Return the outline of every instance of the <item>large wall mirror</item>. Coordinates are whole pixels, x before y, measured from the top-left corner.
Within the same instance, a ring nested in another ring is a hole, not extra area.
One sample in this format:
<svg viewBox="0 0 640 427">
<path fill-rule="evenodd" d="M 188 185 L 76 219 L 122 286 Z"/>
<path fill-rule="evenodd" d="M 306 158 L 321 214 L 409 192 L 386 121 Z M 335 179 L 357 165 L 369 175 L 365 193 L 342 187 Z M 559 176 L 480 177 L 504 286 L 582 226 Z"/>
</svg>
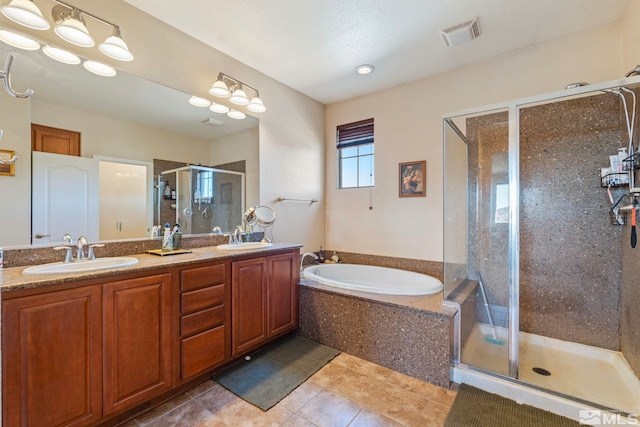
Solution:
<svg viewBox="0 0 640 427">
<path fill-rule="evenodd" d="M 24 118 L 28 123 L 81 132 L 81 159 L 97 163 L 99 178 L 97 187 L 90 193 L 99 200 L 97 209 L 86 221 L 98 221 L 96 234 L 89 240 L 115 240 L 149 237 L 154 221 L 154 204 L 158 196 L 158 164 L 185 165 L 191 164 L 218 167 L 231 164 L 236 172 L 239 164 L 245 167 L 244 198 L 238 206 L 258 205 L 258 119 L 250 116 L 243 120 L 237 120 L 188 103 L 190 95 L 120 71 L 113 77 L 101 77 L 90 73 L 80 65 L 68 65 L 52 60 L 41 52 L 20 50 L 0 42 L 0 65 L 10 52 L 14 54 L 11 80 L 16 90 L 33 89 L 34 93 L 30 100 L 30 117 Z M 57 220 L 41 226 L 35 222 L 52 200 L 64 219 L 70 210 L 68 198 L 74 191 L 68 177 L 59 179 L 63 188 L 71 190 L 42 189 L 36 179 L 51 179 L 38 153 L 33 162 L 32 215 L 34 219 L 31 236 L 24 240 L 33 244 L 57 244 L 74 220 Z M 236 225 L 241 225 L 242 210 L 238 212 Z M 225 194 L 212 196 L 223 201 L 229 195 Z M 193 233 L 211 233 L 210 229 L 199 229 Z M 137 183 L 133 184 L 133 175 L 139 176 Z M 135 194 L 123 193 L 138 188 Z"/>
</svg>

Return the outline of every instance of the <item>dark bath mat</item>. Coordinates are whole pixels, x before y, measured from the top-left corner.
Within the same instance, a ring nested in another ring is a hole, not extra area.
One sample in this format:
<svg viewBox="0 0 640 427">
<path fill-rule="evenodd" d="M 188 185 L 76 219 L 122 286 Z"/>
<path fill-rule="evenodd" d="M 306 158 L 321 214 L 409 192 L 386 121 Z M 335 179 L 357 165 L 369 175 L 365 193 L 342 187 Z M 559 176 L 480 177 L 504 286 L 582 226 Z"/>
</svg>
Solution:
<svg viewBox="0 0 640 427">
<path fill-rule="evenodd" d="M 334 349 L 297 336 L 293 336 L 284 339 L 252 356 L 251 360 L 244 360 L 227 370 L 213 377 L 214 380 L 243 399 L 266 411 L 282 399 L 341 352 Z"/>
<path fill-rule="evenodd" d="M 445 427 L 565 427 L 579 426 L 578 422 L 528 405 L 520 404 L 512 400 L 493 394 L 484 391 L 466 384 L 461 384 L 453 404 L 445 422 Z"/>
</svg>

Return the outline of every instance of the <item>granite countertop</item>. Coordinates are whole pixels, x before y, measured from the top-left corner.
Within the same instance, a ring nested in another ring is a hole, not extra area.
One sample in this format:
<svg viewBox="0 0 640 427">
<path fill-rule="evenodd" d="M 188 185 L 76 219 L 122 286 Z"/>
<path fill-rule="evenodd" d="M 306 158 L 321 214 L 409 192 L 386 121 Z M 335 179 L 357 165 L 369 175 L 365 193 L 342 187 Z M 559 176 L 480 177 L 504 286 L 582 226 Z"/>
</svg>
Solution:
<svg viewBox="0 0 640 427">
<path fill-rule="evenodd" d="M 389 295 L 363 292 L 345 289 L 340 289 L 327 285 L 306 279 L 301 276 L 300 285 L 307 286 L 325 292 L 341 295 L 346 295 L 363 300 L 367 300 L 379 302 L 387 305 L 391 305 L 406 308 L 417 311 L 423 311 L 447 317 L 453 317 L 457 311 L 451 307 L 443 305 L 442 292 L 430 295 L 407 296 L 401 295 Z"/>
<path fill-rule="evenodd" d="M 300 248 L 301 244 L 275 243 L 271 247 L 252 250 L 232 251 L 219 251 L 213 246 L 190 249 L 191 253 L 178 254 L 167 256 L 161 256 L 144 253 L 143 254 L 127 255 L 138 259 L 138 264 L 132 266 L 94 271 L 58 274 L 28 275 L 22 274 L 27 266 L 0 269 L 0 293 L 8 292 L 23 289 L 34 288 L 59 284 L 82 280 L 111 276 L 128 273 L 141 272 L 166 267 L 171 267 L 209 261 L 233 258 L 253 254 L 269 253 L 280 250 Z"/>
</svg>

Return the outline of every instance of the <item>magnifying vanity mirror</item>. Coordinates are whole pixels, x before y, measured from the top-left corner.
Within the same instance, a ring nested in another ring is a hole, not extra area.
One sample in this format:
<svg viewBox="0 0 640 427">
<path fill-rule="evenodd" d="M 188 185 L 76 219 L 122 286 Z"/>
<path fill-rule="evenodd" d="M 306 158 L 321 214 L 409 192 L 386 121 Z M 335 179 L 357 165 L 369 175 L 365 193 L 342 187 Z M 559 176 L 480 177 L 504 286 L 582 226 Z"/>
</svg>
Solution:
<svg viewBox="0 0 640 427">
<path fill-rule="evenodd" d="M 262 242 L 271 242 L 272 238 L 267 237 L 267 228 L 274 224 L 276 217 L 275 212 L 268 206 L 259 205 L 249 208 L 243 215 L 243 222 L 252 229 L 256 225 L 262 229 L 263 237 Z"/>
<path fill-rule="evenodd" d="M 210 197 L 191 194 L 190 209 L 200 209 L 198 214 L 224 231 L 232 231 L 239 223 L 245 205 L 256 205 L 258 201 L 258 120 L 251 116 L 239 121 L 189 104 L 190 95 L 120 71 L 115 77 L 100 77 L 87 72 L 83 67 L 59 63 L 46 56 L 40 51 L 24 51 L 0 42 L 0 62 L 13 52 L 12 82 L 15 87 L 31 87 L 35 92 L 29 100 L 17 100 L 2 93 L 0 117 L 17 102 L 29 103 L 31 111 L 20 117 L 22 124 L 0 122 L 0 127 L 6 131 L 15 126 L 25 129 L 33 124 L 80 132 L 80 159 L 119 165 L 137 165 L 135 170 L 113 168 L 113 174 L 106 178 L 102 177 L 93 194 L 97 208 L 89 215 L 94 223 L 94 232 L 73 231 L 69 228 L 82 221 L 67 217 L 62 220 L 44 219 L 44 226 L 23 224 L 32 233 L 3 243 L 7 246 L 59 243 L 66 232 L 75 238 L 85 234 L 92 241 L 118 240 L 149 237 L 155 221 L 154 208 L 163 196 L 156 191 L 162 184 L 158 177 L 167 167 L 154 170 L 154 163 L 170 162 L 183 166 L 202 163 L 218 169 L 226 169 L 229 164 L 233 173 L 245 173 L 241 192 L 212 184 Z M 48 187 L 46 195 L 32 193 L 33 213 L 41 216 L 42 199 L 65 201 L 71 192 Z M 237 207 L 237 212 L 227 214 L 233 219 L 216 221 L 211 209 L 204 210 L 204 201 L 216 201 Z M 124 182 L 134 174 L 142 174 L 142 188 L 134 195 L 129 192 L 132 187 Z M 212 233 L 211 227 L 192 226 L 186 234 Z M 29 212 L 29 204 L 25 202 L 24 206 L 14 205 L 6 208 L 14 212 Z M 34 160 L 32 178 L 49 173 L 40 169 L 39 163 Z M 116 188 L 109 194 L 103 191 L 103 183 Z M 133 213 L 133 200 L 139 201 L 140 208 Z M 32 180 L 31 176 L 16 176 L 15 180 Z M 121 231 L 131 228 L 135 221 L 136 229 L 126 234 Z M 18 220 L 28 222 L 31 216 L 27 214 Z M 22 155 L 21 162 L 29 162 L 28 155 Z M 21 186 L 30 188 L 29 182 Z"/>
</svg>

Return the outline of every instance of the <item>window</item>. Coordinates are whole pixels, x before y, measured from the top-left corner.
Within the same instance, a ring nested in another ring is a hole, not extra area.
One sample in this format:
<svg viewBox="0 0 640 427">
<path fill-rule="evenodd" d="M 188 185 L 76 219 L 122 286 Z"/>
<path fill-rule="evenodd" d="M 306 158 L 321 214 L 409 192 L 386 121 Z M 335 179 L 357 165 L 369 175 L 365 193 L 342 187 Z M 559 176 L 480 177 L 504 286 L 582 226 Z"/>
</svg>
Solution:
<svg viewBox="0 0 640 427">
<path fill-rule="evenodd" d="M 347 188 L 370 187 L 374 186 L 374 118 L 338 126 L 337 131 L 338 171 L 338 188 L 342 189 Z"/>
</svg>

